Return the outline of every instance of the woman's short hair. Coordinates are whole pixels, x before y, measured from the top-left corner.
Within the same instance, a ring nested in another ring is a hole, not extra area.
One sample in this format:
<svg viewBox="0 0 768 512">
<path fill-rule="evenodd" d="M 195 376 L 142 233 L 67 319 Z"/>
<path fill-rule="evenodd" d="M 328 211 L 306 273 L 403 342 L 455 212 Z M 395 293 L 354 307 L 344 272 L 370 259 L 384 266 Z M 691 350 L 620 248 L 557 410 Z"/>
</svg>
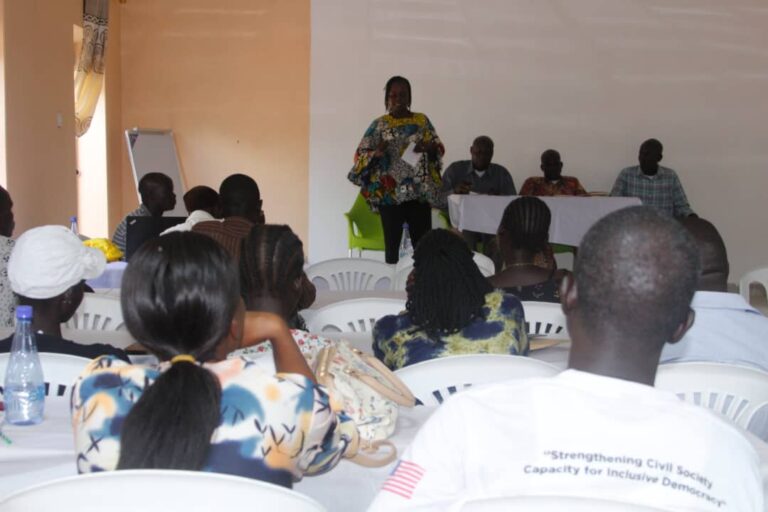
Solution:
<svg viewBox="0 0 768 512">
<path fill-rule="evenodd" d="M 486 294 L 492 291 L 492 287 L 480 271 L 474 261 L 472 252 L 464 240 L 452 232 L 442 229 L 436 229 L 425 234 L 419 242 L 414 254 L 414 282 L 408 293 L 407 309 L 413 323 L 431 333 L 444 334 L 456 332 L 468 325 L 474 318 L 481 316 Z"/>
</svg>

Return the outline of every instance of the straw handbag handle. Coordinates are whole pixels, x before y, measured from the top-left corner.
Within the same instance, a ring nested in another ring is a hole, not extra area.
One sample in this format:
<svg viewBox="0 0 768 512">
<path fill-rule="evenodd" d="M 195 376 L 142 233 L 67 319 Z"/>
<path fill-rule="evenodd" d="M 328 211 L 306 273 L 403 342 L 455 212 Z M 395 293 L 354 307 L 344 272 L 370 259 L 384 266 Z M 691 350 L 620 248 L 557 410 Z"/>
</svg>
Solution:
<svg viewBox="0 0 768 512">
<path fill-rule="evenodd" d="M 367 364 L 380 373 L 391 387 L 384 386 L 376 379 L 368 375 L 355 374 L 359 379 L 386 398 L 404 407 L 414 407 L 416 399 L 409 388 L 388 368 L 378 359 L 370 355 L 353 348 L 352 350 Z"/>
<path fill-rule="evenodd" d="M 348 460 L 365 467 L 380 467 L 385 466 L 396 460 L 397 456 L 397 450 L 395 446 L 392 442 L 385 440 L 381 440 L 372 443 L 365 447 L 361 446 L 359 451 L 352 457 Z M 385 453 L 379 450 L 382 446 L 390 448 Z M 368 453 L 369 451 L 372 453 L 384 453 L 382 456 L 375 456 Z"/>
<path fill-rule="evenodd" d="M 383 376 L 389 386 L 384 385 L 375 378 L 350 369 L 345 370 L 347 374 L 359 380 L 387 399 L 399 405 L 412 408 L 415 404 L 415 398 L 413 394 L 397 376 L 379 360 L 354 348 L 349 348 L 366 364 L 374 369 Z M 329 389 L 333 388 L 332 382 L 333 376 L 327 371 L 337 349 L 333 346 L 329 346 L 322 350 L 316 364 L 316 374 L 318 381 Z"/>
</svg>

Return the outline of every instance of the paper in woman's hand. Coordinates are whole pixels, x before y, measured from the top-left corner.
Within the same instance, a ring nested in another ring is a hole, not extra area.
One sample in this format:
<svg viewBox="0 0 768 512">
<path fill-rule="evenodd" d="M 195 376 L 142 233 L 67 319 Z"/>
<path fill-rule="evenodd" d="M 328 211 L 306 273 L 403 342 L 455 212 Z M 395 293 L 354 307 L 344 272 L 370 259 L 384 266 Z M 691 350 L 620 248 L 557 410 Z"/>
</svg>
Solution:
<svg viewBox="0 0 768 512">
<path fill-rule="evenodd" d="M 422 156 L 422 153 L 414 152 L 416 145 L 412 140 L 405 149 L 401 157 L 403 161 L 413 167 L 415 167 Z"/>
</svg>

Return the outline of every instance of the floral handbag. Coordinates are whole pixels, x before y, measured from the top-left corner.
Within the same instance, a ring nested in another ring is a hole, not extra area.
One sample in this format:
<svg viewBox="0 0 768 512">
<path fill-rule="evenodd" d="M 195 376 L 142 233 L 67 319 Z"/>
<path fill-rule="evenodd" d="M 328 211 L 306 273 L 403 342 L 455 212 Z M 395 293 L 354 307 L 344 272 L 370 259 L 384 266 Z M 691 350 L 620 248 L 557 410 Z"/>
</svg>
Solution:
<svg viewBox="0 0 768 512">
<path fill-rule="evenodd" d="M 385 465 L 395 460 L 397 454 L 394 445 L 386 439 L 394 433 L 398 414 L 398 406 L 414 407 L 415 399 L 410 391 L 395 374 L 376 358 L 351 347 L 348 343 L 341 341 L 321 349 L 314 361 L 314 371 L 319 383 L 326 387 L 335 405 L 343 410 L 356 424 L 360 437 L 360 451 L 350 459 L 360 465 L 376 467 Z"/>
</svg>

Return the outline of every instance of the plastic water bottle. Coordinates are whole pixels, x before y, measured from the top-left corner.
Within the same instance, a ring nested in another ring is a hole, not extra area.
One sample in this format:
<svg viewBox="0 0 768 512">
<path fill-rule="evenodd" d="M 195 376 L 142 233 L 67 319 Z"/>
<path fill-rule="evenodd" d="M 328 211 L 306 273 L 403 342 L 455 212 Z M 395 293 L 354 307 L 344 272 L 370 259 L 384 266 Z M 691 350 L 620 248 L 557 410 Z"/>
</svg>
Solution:
<svg viewBox="0 0 768 512">
<path fill-rule="evenodd" d="M 16 329 L 13 340 L 4 383 L 5 423 L 17 425 L 30 425 L 39 423 L 43 420 L 45 391 L 44 379 L 41 362 L 38 355 L 35 338 L 31 325 L 32 317 L 32 306 L 22 306 L 16 307 Z"/>
<path fill-rule="evenodd" d="M 77 216 L 74 215 L 70 217 L 70 228 L 73 234 L 74 234 L 79 237 L 79 232 L 78 225 Z"/>
<path fill-rule="evenodd" d="M 408 222 L 403 224 L 402 236 L 400 245 L 399 250 L 399 259 L 402 259 L 408 256 L 413 256 L 413 248 L 410 236 Z"/>
</svg>

